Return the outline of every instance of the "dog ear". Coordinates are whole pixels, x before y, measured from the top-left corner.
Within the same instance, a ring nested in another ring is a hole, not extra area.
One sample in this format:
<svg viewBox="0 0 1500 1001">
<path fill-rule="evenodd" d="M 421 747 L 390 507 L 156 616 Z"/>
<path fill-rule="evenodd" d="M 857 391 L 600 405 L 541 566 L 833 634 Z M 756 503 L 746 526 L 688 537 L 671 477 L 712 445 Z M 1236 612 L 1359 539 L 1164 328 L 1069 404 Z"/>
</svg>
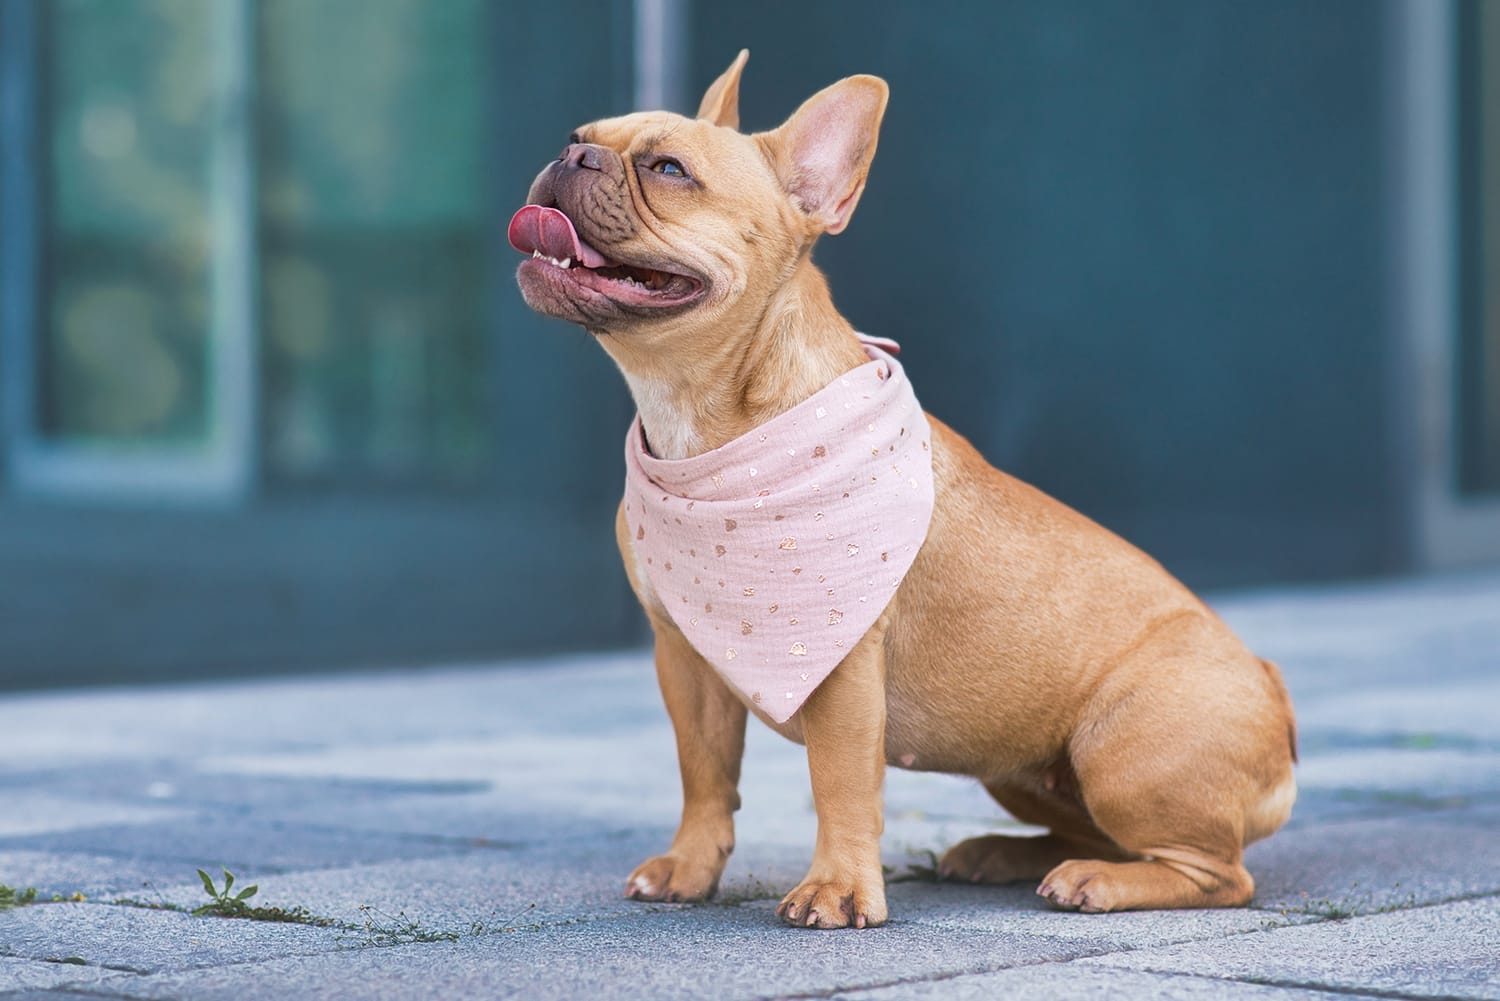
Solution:
<svg viewBox="0 0 1500 1001">
<path fill-rule="evenodd" d="M 876 148 L 879 128 L 888 99 L 889 87 L 879 77 L 860 75 L 843 79 L 812 96 L 778 129 L 758 136 L 789 195 L 816 226 L 829 234 L 839 234 L 847 225 L 861 195 Z"/>
<path fill-rule="evenodd" d="M 740 78 L 749 55 L 748 49 L 742 49 L 728 68 L 710 85 L 701 102 L 696 117 L 714 124 L 735 129 L 739 127 L 738 96 Z"/>
</svg>

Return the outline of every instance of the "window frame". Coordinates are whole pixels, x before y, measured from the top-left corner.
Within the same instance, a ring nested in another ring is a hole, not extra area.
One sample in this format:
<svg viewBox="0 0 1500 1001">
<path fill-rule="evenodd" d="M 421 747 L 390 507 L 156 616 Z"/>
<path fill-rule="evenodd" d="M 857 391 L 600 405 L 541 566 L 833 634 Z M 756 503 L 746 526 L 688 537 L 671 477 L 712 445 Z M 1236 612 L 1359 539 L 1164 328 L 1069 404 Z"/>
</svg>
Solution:
<svg viewBox="0 0 1500 1001">
<path fill-rule="evenodd" d="M 1390 239 L 1390 313 L 1393 336 L 1390 410 L 1394 415 L 1398 455 L 1393 467 L 1393 488 L 1405 499 L 1413 569 L 1428 570 L 1500 562 L 1500 496 L 1462 492 L 1460 477 L 1460 362 L 1464 262 L 1461 256 L 1462 197 L 1459 126 L 1464 87 L 1462 31 L 1465 23 L 1459 2 L 1436 4 L 1418 0 L 1402 0 L 1391 7 L 1388 23 L 1389 168 L 1392 181 Z"/>
<path fill-rule="evenodd" d="M 259 369 L 257 358 L 256 231 L 251 103 L 254 91 L 252 0 L 223 0 L 212 5 L 214 123 L 208 170 L 209 209 L 213 240 L 209 278 L 210 321 L 207 352 L 208 434 L 200 444 L 123 446 L 53 440 L 39 428 L 37 398 L 43 260 L 45 136 L 41 128 L 42 14 L 38 0 L 0 0 L 0 93 L 5 94 L 0 127 L 11 139 L 0 162 L 0 216 L 7 220 L 0 241 L 0 393 L 0 432 L 10 488 L 22 495 L 80 498 L 109 504 L 164 500 L 215 505 L 243 503 L 256 484 L 256 433 Z"/>
</svg>

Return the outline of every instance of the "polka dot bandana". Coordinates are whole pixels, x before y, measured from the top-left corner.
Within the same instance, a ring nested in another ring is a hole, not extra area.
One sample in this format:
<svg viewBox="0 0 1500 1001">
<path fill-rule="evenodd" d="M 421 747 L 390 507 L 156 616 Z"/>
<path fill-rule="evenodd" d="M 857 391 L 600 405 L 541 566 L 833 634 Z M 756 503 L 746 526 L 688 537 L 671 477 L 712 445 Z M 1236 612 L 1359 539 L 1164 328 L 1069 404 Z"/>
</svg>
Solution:
<svg viewBox="0 0 1500 1001">
<path fill-rule="evenodd" d="M 861 338 L 870 361 L 840 377 L 805 402 L 718 449 L 683 460 L 661 460 L 649 454 L 638 415 L 626 439 L 625 515 L 640 567 L 681 632 L 733 688 L 777 722 L 788 720 L 877 620 L 894 595 L 927 534 L 934 500 L 929 425 L 888 341 Z"/>
</svg>

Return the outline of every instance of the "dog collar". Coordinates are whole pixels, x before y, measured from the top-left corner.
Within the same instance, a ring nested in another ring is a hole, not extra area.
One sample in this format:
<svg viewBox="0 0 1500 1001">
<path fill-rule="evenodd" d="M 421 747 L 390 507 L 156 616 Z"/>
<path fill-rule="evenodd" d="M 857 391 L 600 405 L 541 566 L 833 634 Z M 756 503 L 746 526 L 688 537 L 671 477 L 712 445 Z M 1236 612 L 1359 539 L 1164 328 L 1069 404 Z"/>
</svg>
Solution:
<svg viewBox="0 0 1500 1001">
<path fill-rule="evenodd" d="M 731 687 L 777 722 L 786 722 L 853 648 L 886 609 L 926 537 L 934 501 L 929 425 L 889 341 L 860 337 L 871 361 L 841 376 L 801 404 L 717 449 L 683 460 L 663 460 L 649 454 L 638 414 L 627 433 L 624 510 L 637 561 L 679 630 Z"/>
</svg>

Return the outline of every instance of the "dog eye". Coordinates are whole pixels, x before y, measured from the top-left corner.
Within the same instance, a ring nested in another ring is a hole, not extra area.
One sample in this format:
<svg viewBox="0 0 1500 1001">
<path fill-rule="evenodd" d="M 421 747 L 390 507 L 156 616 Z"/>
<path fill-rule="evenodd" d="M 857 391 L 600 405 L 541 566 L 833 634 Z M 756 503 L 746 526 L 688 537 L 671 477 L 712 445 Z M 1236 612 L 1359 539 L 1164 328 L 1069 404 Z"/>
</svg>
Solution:
<svg viewBox="0 0 1500 1001">
<path fill-rule="evenodd" d="M 687 177 L 686 172 L 680 163 L 670 158 L 662 158 L 651 165 L 650 169 L 658 173 L 669 176 Z"/>
</svg>

